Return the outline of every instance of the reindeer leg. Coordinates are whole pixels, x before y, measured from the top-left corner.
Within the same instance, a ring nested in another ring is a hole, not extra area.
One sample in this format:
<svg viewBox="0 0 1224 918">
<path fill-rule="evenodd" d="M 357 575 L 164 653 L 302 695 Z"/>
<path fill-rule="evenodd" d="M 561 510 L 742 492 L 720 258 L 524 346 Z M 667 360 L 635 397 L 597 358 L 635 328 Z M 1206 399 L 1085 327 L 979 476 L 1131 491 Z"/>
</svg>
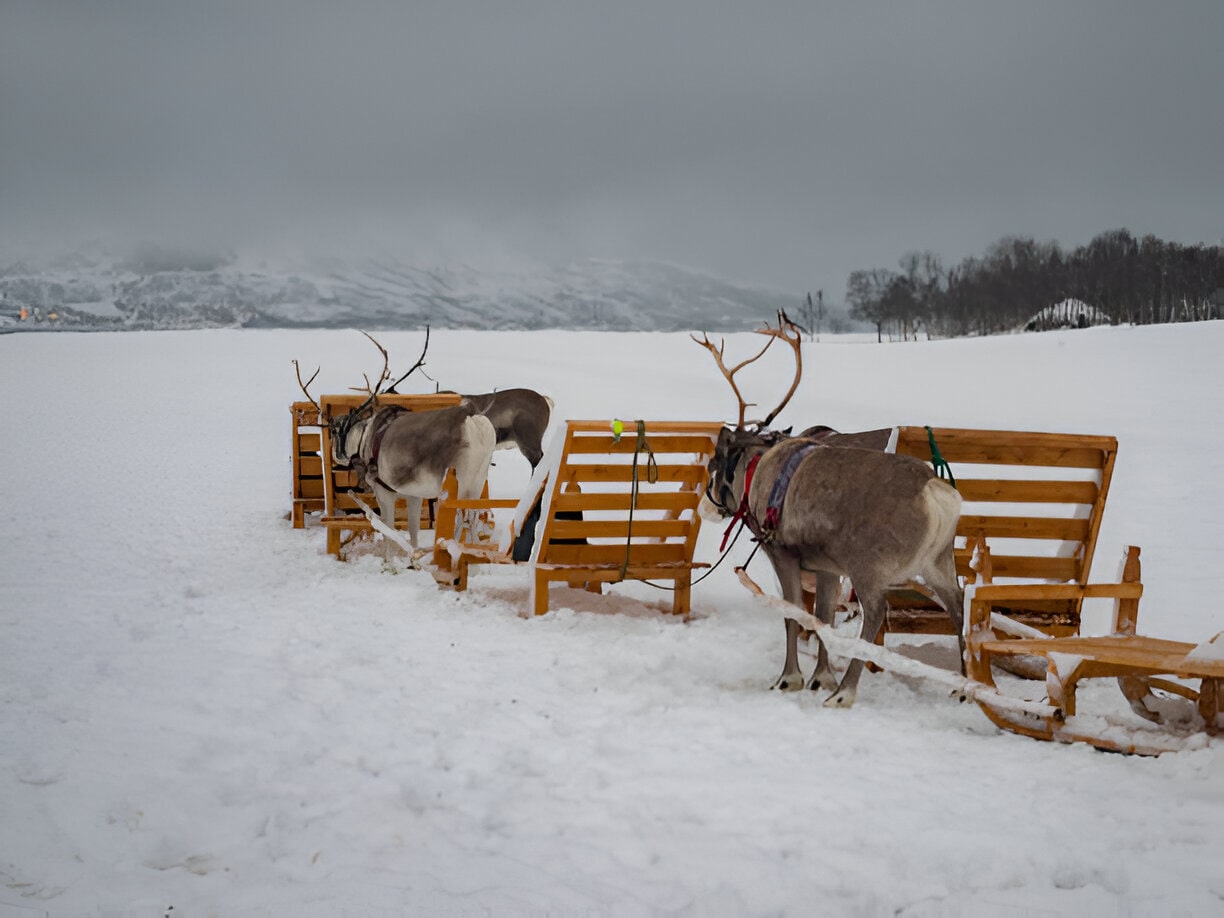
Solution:
<svg viewBox="0 0 1224 918">
<path fill-rule="evenodd" d="M 388 489 L 378 482 L 375 476 L 370 475 L 366 478 L 375 495 L 379 509 L 379 515 L 384 524 L 392 528 L 395 526 L 395 504 L 399 495 L 395 492 Z M 390 567 L 394 548 L 392 540 L 384 537 L 382 541 L 384 566 Z"/>
<path fill-rule="evenodd" d="M 837 575 L 826 572 L 817 572 L 814 612 L 816 619 L 826 624 L 832 625 L 834 621 L 835 607 L 840 591 L 840 579 Z M 827 648 L 817 635 L 819 645 L 816 669 L 806 685 L 809 690 L 822 689 L 832 692 L 838 685 L 837 679 L 830 663 Z"/>
<path fill-rule="evenodd" d="M 861 603 L 863 620 L 860 638 L 865 641 L 873 642 L 883 625 L 887 606 L 883 591 L 874 584 L 865 585 L 851 573 L 851 578 L 855 585 Z M 856 658 L 850 660 L 845 673 L 835 693 L 825 700 L 824 707 L 851 707 L 856 699 L 857 686 L 864 664 L 862 660 Z"/>
<path fill-rule="evenodd" d="M 784 600 L 804 610 L 802 591 L 801 572 L 798 559 L 788 551 L 773 549 L 767 545 L 766 549 L 781 584 Z M 796 691 L 804 688 L 804 677 L 798 662 L 797 643 L 801 628 L 797 622 L 789 618 L 785 620 L 786 642 L 786 653 L 783 671 L 771 688 L 785 691 Z"/>
<path fill-rule="evenodd" d="M 423 499 L 418 496 L 405 496 L 407 515 L 407 529 L 410 543 L 414 549 L 418 549 L 418 538 L 420 527 L 420 522 Z"/>
<path fill-rule="evenodd" d="M 923 579 L 950 616 L 958 639 L 962 674 L 965 674 L 965 640 L 963 624 L 964 612 L 964 594 L 956 577 L 955 564 L 952 554 L 948 552 L 946 557 L 937 562 L 931 571 L 923 574 Z"/>
</svg>

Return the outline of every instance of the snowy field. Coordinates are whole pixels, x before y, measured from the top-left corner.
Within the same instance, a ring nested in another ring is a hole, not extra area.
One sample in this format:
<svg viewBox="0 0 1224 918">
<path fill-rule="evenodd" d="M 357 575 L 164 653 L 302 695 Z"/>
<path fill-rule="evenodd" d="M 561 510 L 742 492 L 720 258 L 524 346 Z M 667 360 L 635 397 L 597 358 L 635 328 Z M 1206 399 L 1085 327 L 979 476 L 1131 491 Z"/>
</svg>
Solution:
<svg viewBox="0 0 1224 918">
<path fill-rule="evenodd" d="M 289 526 L 289 403 L 299 397 L 290 358 L 324 366 L 314 392 L 340 391 L 378 370 L 373 349 L 357 332 L 203 332 L 0 336 L 0 512 L 5 540 L 0 572 L 0 916 L 584 916 L 1216 916 L 1224 914 L 1224 739 L 1198 741 L 1158 758 L 1128 757 L 999 733 L 977 708 L 915 679 L 865 674 L 854 709 L 824 710 L 817 695 L 768 692 L 781 667 L 783 624 L 736 583 L 728 563 L 694 589 L 691 622 L 663 615 L 666 596 L 637 583 L 615 586 L 603 597 L 555 586 L 551 614 L 528 620 L 524 571 L 479 569 L 467 594 L 441 593 L 423 571 L 386 572 L 369 552 L 344 565 L 325 555 L 323 531 Z M 1196 642 L 1224 628 L 1219 600 L 1224 556 L 1224 322 L 887 345 L 837 338 L 806 345 L 804 384 L 777 425 L 825 423 L 846 431 L 904 423 L 1116 434 L 1121 449 L 1096 561 L 1096 580 L 1112 579 L 1125 544 L 1143 546 L 1141 631 Z M 426 369 L 444 387 L 472 391 L 526 384 L 553 396 L 559 417 L 688 419 L 733 418 L 735 404 L 708 355 L 681 334 L 434 332 Z M 767 408 L 790 382 L 781 353 L 745 386 Z M 528 479 L 526 461 L 502 451 L 491 476 L 494 495 L 511 497 Z M 420 351 L 420 333 L 384 333 L 394 366 L 408 367 Z M 889 641 L 890 646 L 954 666 L 948 642 Z M 705 526 L 698 557 L 714 561 L 722 527 Z M 728 336 L 728 358 L 747 353 L 757 337 Z M 769 589 L 777 588 L 761 556 L 750 570 Z M 1119 693 L 1105 685 L 1085 699 L 1109 705 Z"/>
</svg>

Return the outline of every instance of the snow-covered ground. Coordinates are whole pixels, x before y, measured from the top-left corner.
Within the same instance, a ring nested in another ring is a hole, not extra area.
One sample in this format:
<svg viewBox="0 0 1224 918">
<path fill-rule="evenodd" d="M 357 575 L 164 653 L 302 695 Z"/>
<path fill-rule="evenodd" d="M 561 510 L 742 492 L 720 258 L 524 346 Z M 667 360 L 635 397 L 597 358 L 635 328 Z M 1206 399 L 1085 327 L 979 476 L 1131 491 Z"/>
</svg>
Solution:
<svg viewBox="0 0 1224 918">
<path fill-rule="evenodd" d="M 289 402 L 299 397 L 290 358 L 324 366 L 314 392 L 343 390 L 375 370 L 371 345 L 356 332 L 198 332 L 0 336 L 0 511 L 5 539 L 0 571 L 0 915 L 394 915 L 629 916 L 650 915 L 1219 915 L 1224 913 L 1224 739 L 1213 739 L 1158 758 L 1128 757 L 999 733 L 977 709 L 928 684 L 887 674 L 865 675 L 852 710 L 824 710 L 817 695 L 768 692 L 781 666 L 782 622 L 737 584 L 728 564 L 695 588 L 691 622 L 663 615 L 665 596 L 637 583 L 598 596 L 555 586 L 552 613 L 525 619 L 528 585 L 521 569 L 478 570 L 467 594 L 440 592 L 425 572 L 386 573 L 372 553 L 343 565 L 325 554 L 322 531 L 289 527 Z M 805 347 L 806 377 L 779 425 L 825 423 L 847 431 L 903 423 L 1117 434 L 1122 444 L 1097 560 L 1097 579 L 1112 578 L 1123 545 L 1143 546 L 1142 631 L 1200 641 L 1224 627 L 1219 599 L 1224 555 L 1224 322 L 889 345 L 833 338 Z M 426 368 L 443 386 L 472 391 L 526 384 L 554 396 L 558 417 L 732 418 L 734 403 L 706 353 L 681 334 L 501 333 L 435 332 Z M 766 408 L 790 383 L 783 356 L 744 383 Z M 521 456 L 497 453 L 493 493 L 513 495 L 529 475 Z M 416 360 L 421 334 L 381 334 L 396 366 Z M 952 667 L 947 641 L 889 643 Z M 713 561 L 722 527 L 705 527 L 698 554 Z M 746 354 L 759 338 L 732 335 L 727 355 Z M 1104 685 L 1087 698 L 1108 705 L 1118 693 Z M 763 558 L 751 571 L 772 589 Z"/>
</svg>

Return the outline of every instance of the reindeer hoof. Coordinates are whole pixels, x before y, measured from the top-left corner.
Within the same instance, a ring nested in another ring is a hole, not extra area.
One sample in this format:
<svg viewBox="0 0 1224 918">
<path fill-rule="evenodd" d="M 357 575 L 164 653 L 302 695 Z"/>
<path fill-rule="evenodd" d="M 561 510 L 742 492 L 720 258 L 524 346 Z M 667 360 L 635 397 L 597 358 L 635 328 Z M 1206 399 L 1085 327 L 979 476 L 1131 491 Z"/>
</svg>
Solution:
<svg viewBox="0 0 1224 918">
<path fill-rule="evenodd" d="M 794 674 L 784 674 L 778 678 L 771 688 L 777 690 L 788 692 L 800 691 L 804 686 L 804 681 L 801 673 Z"/>
<path fill-rule="evenodd" d="M 832 695 L 824 701 L 823 706 L 831 708 L 848 708 L 852 706 L 855 700 L 855 693 L 850 691 L 839 691 Z"/>
<path fill-rule="evenodd" d="M 811 691 L 823 690 L 831 692 L 835 691 L 838 687 L 839 683 L 834 673 L 826 669 L 827 670 L 814 672 L 806 684 L 806 688 Z"/>
</svg>

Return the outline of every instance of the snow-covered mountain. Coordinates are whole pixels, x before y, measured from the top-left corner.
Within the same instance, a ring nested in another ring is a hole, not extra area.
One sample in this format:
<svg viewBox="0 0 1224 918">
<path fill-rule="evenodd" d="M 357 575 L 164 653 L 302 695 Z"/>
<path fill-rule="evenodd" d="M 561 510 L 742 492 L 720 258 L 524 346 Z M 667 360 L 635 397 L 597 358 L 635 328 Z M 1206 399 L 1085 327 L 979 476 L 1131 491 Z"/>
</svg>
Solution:
<svg viewBox="0 0 1224 918">
<path fill-rule="evenodd" d="M 559 268 L 478 268 L 465 265 L 422 267 L 391 258 L 346 259 L 331 257 L 276 262 L 239 256 L 181 256 L 158 251 L 127 258 L 80 254 L 53 260 L 24 259 L 0 266 L 0 314 L 8 318 L 7 330 L 63 328 L 151 329 L 207 327 L 357 327 L 373 329 L 414 329 L 429 325 L 439 328 L 521 329 L 684 330 L 737 331 L 754 327 L 783 307 L 797 317 L 803 293 L 747 288 L 679 267 L 656 263 L 587 260 Z M 24 307 L 28 321 L 15 321 Z"/>
</svg>

